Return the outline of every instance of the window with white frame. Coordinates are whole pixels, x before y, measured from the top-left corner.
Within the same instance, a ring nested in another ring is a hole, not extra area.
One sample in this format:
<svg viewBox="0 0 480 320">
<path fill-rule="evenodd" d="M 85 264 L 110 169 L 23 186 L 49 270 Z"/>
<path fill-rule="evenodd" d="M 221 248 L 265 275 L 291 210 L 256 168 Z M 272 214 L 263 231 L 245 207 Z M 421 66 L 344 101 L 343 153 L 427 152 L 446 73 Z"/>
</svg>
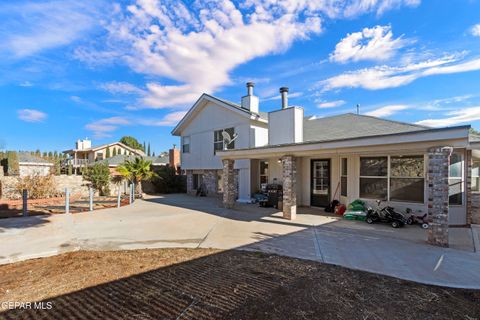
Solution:
<svg viewBox="0 0 480 320">
<path fill-rule="evenodd" d="M 360 157 L 360 197 L 370 199 L 376 199 L 403 202 L 411 202 L 424 203 L 424 197 L 425 176 L 424 163 L 424 159 L 423 155 L 411 155 L 407 156 L 371 157 Z"/>
<path fill-rule="evenodd" d="M 348 193 L 348 186 L 347 188 L 348 180 L 348 159 L 346 158 L 342 158 L 341 161 L 341 186 L 340 188 L 341 192 L 341 196 L 342 196 L 346 197 Z"/>
<path fill-rule="evenodd" d="M 190 136 L 186 136 L 182 137 L 182 153 L 189 153 L 190 151 Z"/>
<path fill-rule="evenodd" d="M 262 184 L 267 184 L 268 182 L 268 165 L 269 167 L 268 161 L 260 161 L 259 166 L 260 164 L 259 172 L 259 174 L 260 188 Z"/>
<path fill-rule="evenodd" d="M 360 197 L 363 198 L 372 199 L 387 200 L 388 192 L 388 157 L 362 157 L 360 160 Z"/>
<path fill-rule="evenodd" d="M 229 134 L 229 135 L 232 139 L 234 136 L 234 128 L 232 127 L 233 128 L 228 128 L 214 131 L 214 152 L 224 150 L 226 146 L 226 149 L 234 149 L 235 145 L 235 141 L 233 141 L 229 144 L 225 146 L 223 137 L 222 132 L 224 131 Z"/>
<path fill-rule="evenodd" d="M 402 201 L 424 203 L 424 190 L 425 183 L 424 176 L 424 157 L 421 155 L 417 156 L 390 156 L 390 178 L 389 201 Z"/>
<path fill-rule="evenodd" d="M 480 160 L 474 160 L 472 166 L 472 171 L 471 175 L 472 179 L 472 186 L 471 184 L 472 191 L 478 192 L 479 190 L 480 192 Z"/>
<path fill-rule="evenodd" d="M 450 158 L 449 175 L 449 205 L 462 205 L 463 201 L 463 154 L 457 152 L 453 152 Z"/>
</svg>

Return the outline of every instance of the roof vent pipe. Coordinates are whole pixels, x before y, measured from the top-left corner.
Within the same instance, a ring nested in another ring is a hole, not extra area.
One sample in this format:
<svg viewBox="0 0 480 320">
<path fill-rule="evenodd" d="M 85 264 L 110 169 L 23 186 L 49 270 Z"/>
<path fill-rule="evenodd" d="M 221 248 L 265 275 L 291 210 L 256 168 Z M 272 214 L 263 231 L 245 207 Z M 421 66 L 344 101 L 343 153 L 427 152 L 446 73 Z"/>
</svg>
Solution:
<svg viewBox="0 0 480 320">
<path fill-rule="evenodd" d="M 247 94 L 248 96 L 252 96 L 253 95 L 253 91 L 254 83 L 252 82 L 248 82 L 246 83 L 247 89 Z"/>
<path fill-rule="evenodd" d="M 288 87 L 281 87 L 280 89 L 282 104 L 282 109 L 284 109 L 288 108 L 288 91 L 289 91 Z"/>
</svg>

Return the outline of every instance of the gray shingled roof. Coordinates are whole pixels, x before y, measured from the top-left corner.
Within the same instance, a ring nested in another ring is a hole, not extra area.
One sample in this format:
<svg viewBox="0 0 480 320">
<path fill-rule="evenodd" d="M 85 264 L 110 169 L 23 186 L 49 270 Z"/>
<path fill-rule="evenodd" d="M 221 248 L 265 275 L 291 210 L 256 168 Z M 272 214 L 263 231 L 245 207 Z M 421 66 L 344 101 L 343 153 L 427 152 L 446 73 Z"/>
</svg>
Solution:
<svg viewBox="0 0 480 320">
<path fill-rule="evenodd" d="M 348 113 L 329 117 L 319 118 L 305 117 L 304 122 L 304 141 L 320 141 L 346 139 L 361 137 L 411 132 L 429 129 L 428 127 L 383 119 L 370 116 Z"/>
<path fill-rule="evenodd" d="M 36 163 L 49 164 L 53 164 L 49 161 L 34 155 L 32 155 L 28 152 L 19 152 L 18 155 L 18 162 L 21 163 Z"/>
<path fill-rule="evenodd" d="M 108 165 L 113 166 L 117 166 L 125 162 L 126 160 L 133 161 L 140 156 L 130 155 L 115 155 L 115 156 L 102 160 L 96 161 L 99 162 L 106 162 Z M 166 156 L 154 157 L 148 156 L 142 157 L 147 160 L 152 161 L 152 165 L 164 165 L 169 163 L 169 158 L 167 154 Z"/>
</svg>

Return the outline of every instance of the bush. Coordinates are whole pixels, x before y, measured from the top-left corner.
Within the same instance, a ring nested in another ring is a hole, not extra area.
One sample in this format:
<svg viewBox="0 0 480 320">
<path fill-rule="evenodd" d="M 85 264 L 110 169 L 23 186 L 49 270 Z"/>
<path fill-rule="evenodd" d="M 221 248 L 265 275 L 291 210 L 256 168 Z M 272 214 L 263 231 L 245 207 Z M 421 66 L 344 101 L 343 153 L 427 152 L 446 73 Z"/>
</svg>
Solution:
<svg viewBox="0 0 480 320">
<path fill-rule="evenodd" d="M 15 187 L 16 192 L 19 192 L 21 196 L 25 188 L 28 192 L 28 198 L 33 199 L 37 199 L 53 197 L 61 195 L 61 193 L 57 191 L 54 177 L 52 175 L 46 176 L 37 176 L 27 176 L 19 179 Z"/>
<path fill-rule="evenodd" d="M 186 193 L 186 177 L 184 176 L 177 175 L 175 169 L 169 166 L 163 166 L 155 171 L 156 177 L 152 181 L 153 184 L 157 193 Z"/>
<path fill-rule="evenodd" d="M 11 176 L 20 174 L 19 173 L 19 165 L 17 152 L 13 151 L 8 151 L 6 157 L 3 162 L 2 164 L 4 167 L 6 171 L 7 175 Z"/>
<path fill-rule="evenodd" d="M 105 163 L 97 163 L 93 165 L 85 168 L 82 172 L 83 178 L 87 181 L 89 181 L 94 189 L 98 191 L 101 196 L 110 194 L 109 186 L 110 182 L 110 171 L 108 165 Z"/>
</svg>

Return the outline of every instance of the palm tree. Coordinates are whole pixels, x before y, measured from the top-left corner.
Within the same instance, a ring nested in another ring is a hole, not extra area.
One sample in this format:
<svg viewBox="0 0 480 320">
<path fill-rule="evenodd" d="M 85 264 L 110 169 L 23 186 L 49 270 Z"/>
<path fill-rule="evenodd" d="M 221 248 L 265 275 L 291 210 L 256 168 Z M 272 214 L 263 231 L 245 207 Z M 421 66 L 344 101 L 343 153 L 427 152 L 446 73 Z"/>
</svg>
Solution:
<svg viewBox="0 0 480 320">
<path fill-rule="evenodd" d="M 117 170 L 120 175 L 124 177 L 131 182 L 135 184 L 136 189 L 136 193 L 140 194 L 140 198 L 142 195 L 142 191 L 141 182 L 145 180 L 151 180 L 155 175 L 151 168 L 152 161 L 148 161 L 140 157 L 136 157 L 134 161 L 126 160 L 125 162 L 118 166 Z"/>
</svg>

